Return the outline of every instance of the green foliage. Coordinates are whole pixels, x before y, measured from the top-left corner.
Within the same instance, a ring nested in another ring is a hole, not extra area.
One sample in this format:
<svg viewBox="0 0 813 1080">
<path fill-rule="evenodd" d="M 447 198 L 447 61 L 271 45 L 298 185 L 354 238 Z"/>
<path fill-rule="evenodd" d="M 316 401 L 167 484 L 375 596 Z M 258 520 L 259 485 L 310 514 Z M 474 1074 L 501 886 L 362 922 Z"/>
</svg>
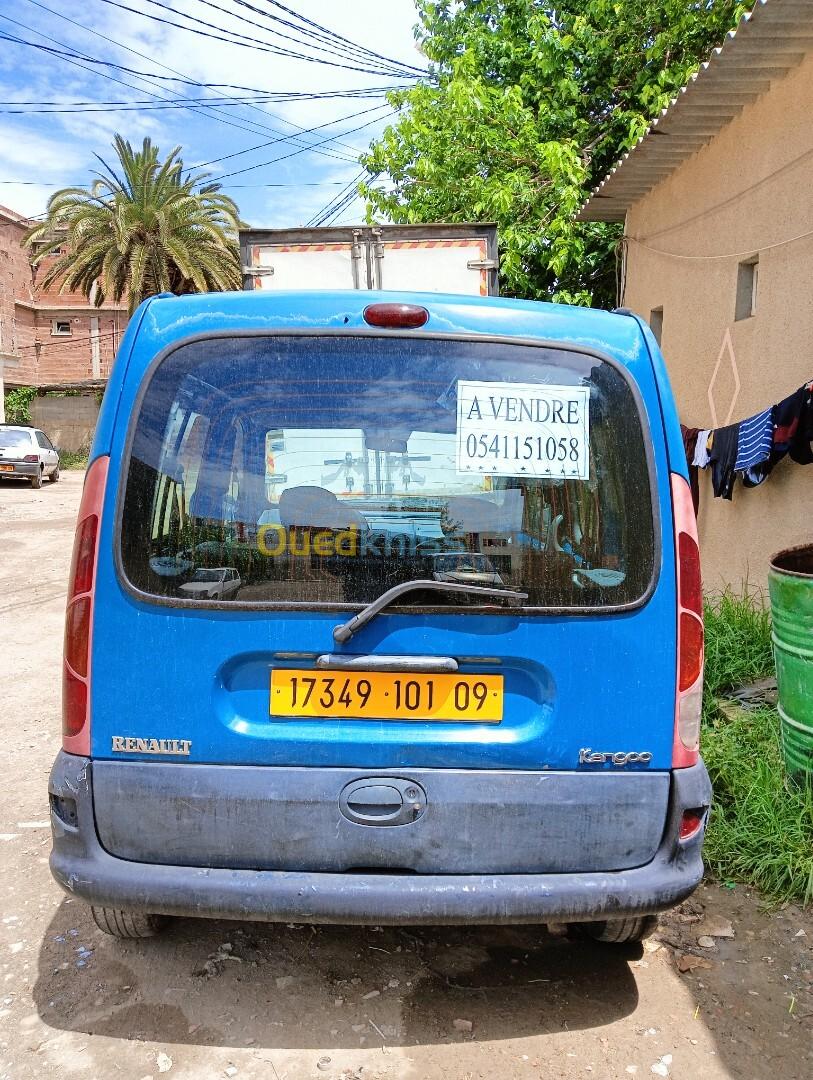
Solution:
<svg viewBox="0 0 813 1080">
<path fill-rule="evenodd" d="M 104 163 L 89 188 L 60 189 L 49 199 L 46 218 L 26 233 L 25 242 L 34 252 L 33 265 L 49 259 L 61 248 L 65 249 L 50 266 L 42 282 L 46 288 L 58 284 L 61 291 L 80 291 L 100 306 L 107 297 L 118 301 L 127 295 L 130 314 L 145 297 L 167 291 L 182 293 L 239 289 L 242 283 L 237 235 L 240 222 L 237 204 L 221 193 L 219 184 L 206 182 L 206 174 L 186 172 L 177 146 L 161 164 L 158 149 L 146 138 L 140 151 L 136 151 L 118 134 L 114 141 L 120 171 Z"/>
<path fill-rule="evenodd" d="M 418 85 L 387 96 L 401 115 L 361 159 L 371 176 L 386 176 L 385 185 L 371 181 L 361 186 L 371 221 L 377 213 L 397 222 L 496 220 L 500 228 L 501 276 L 505 292 L 523 297 L 612 304 L 615 296 L 615 250 L 620 234 L 619 226 L 573 221 L 580 204 L 617 158 L 636 141 L 747 7 L 736 0 L 563 0 L 417 0 L 420 22 L 415 34 L 430 64 L 430 76 Z"/>
<path fill-rule="evenodd" d="M 759 596 L 743 591 L 740 595 L 728 590 L 712 601 L 707 600 L 704 606 L 705 650 L 704 693 L 706 705 L 711 706 L 716 698 L 735 687 L 774 674 L 774 666 L 772 649 L 770 611 Z"/>
<path fill-rule="evenodd" d="M 82 470 L 87 468 L 89 453 L 89 448 L 87 446 L 75 451 L 60 450 L 60 468 L 64 470 Z"/>
<path fill-rule="evenodd" d="M 31 424 L 30 404 L 37 395 L 36 387 L 23 386 L 7 390 L 4 397 L 6 423 L 10 424 L 27 425 Z"/>
<path fill-rule="evenodd" d="M 714 800 L 704 852 L 707 863 L 717 876 L 754 885 L 772 900 L 809 902 L 813 897 L 813 787 L 801 789 L 786 780 L 781 754 L 778 711 L 769 707 L 746 711 L 719 696 L 738 684 L 772 675 L 774 670 L 771 650 L 769 613 L 756 597 L 727 593 L 705 607 L 706 657 L 702 752 L 714 786 Z"/>
<path fill-rule="evenodd" d="M 703 750 L 714 788 L 715 796 L 704 853 L 707 864 L 717 876 L 754 885 L 772 900 L 808 903 L 813 899 L 813 786 L 799 788 L 791 785 L 785 777 L 780 751 L 779 717 L 775 709 L 764 708 L 755 711 L 733 710 L 727 715 L 717 708 L 712 719 L 707 716 Z"/>
</svg>

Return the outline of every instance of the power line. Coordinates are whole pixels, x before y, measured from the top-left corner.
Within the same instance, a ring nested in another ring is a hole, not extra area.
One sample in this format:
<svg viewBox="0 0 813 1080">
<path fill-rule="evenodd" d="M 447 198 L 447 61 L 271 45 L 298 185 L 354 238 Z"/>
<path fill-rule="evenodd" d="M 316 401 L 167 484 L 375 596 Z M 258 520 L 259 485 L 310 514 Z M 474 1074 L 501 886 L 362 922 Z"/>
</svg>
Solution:
<svg viewBox="0 0 813 1080">
<path fill-rule="evenodd" d="M 349 39 L 304 16 L 276 0 L 267 0 L 271 5 L 283 11 L 315 29 L 338 39 L 346 45 L 350 45 L 362 49 L 366 52 L 383 60 L 389 59 L 380 54 L 357 45 Z M 427 73 L 421 69 L 403 63 L 399 61 L 394 62 L 400 66 L 422 75 Z M 252 7 L 244 0 L 233 0 L 244 7 Z"/>
<path fill-rule="evenodd" d="M 123 336 L 123 330 L 103 331 L 94 337 L 86 337 L 62 341 L 44 342 L 37 342 L 33 344 L 18 346 L 17 353 L 21 352 L 26 349 L 33 350 L 40 350 L 53 347 L 72 348 L 84 347 L 95 341 L 101 342 Z M 109 314 L 120 314 L 120 312 L 102 307 L 95 309 L 100 315 Z"/>
<path fill-rule="evenodd" d="M 258 168 L 262 168 L 305 152 L 307 147 L 292 152 L 288 154 L 238 170 L 225 174 L 213 178 L 212 182 L 219 182 L 225 179 L 251 171 Z M 369 127 L 395 113 L 391 112 L 368 122 L 357 127 L 341 133 L 343 135 L 351 134 Z M 322 145 L 318 142 L 315 146 Z"/>
<path fill-rule="evenodd" d="M 289 21 L 265 13 L 260 9 L 248 4 L 241 4 L 259 16 L 292 28 L 299 34 L 305 34 L 305 38 L 292 36 L 274 28 L 261 27 L 264 31 L 282 39 L 327 55 L 356 60 L 357 62 L 374 63 L 378 69 L 398 75 L 398 69 L 405 73 L 402 77 L 414 78 L 413 73 L 407 71 L 397 61 L 385 61 L 383 67 L 378 59 L 360 49 L 350 51 L 346 47 L 338 48 L 342 43 L 336 39 L 316 34 Z M 214 2 L 214 0 L 197 0 L 202 4 L 257 29 L 256 19 L 248 17 Z M 192 17 L 156 0 L 146 1 L 164 10 L 169 10 L 188 19 Z M 232 34 L 237 32 L 221 28 L 227 33 Z M 211 26 L 212 24 L 196 20 L 204 25 Z M 247 38 L 252 41 L 258 39 Z"/>
<path fill-rule="evenodd" d="M 344 97 L 355 99 L 370 99 L 383 98 L 384 94 L 342 92 L 325 94 L 277 93 L 267 95 L 257 94 L 243 98 L 230 97 L 220 98 L 215 97 L 168 99 L 159 101 L 155 99 L 147 98 L 139 100 L 118 100 L 40 101 L 18 100 L 0 101 L 0 106 L 9 107 L 3 111 L 12 111 L 11 107 L 19 107 L 19 112 L 28 112 L 53 111 L 81 110 L 85 109 L 136 108 L 144 110 L 152 109 L 185 107 L 188 103 L 209 105 L 213 107 L 235 103 L 246 104 L 258 104 L 281 101 L 322 100 L 327 98 Z M 0 32 L 0 40 L 11 40 Z"/>
<path fill-rule="evenodd" d="M 228 185 L 233 189 L 250 189 L 320 187 L 338 187 L 343 186 L 343 181 L 319 181 L 315 182 L 287 183 L 245 184 Z M 10 180 L 0 180 L 0 185 L 51 187 L 55 186 L 52 182 L 9 179 Z M 65 187 L 80 187 L 88 182 L 84 180 L 65 183 Z"/>
<path fill-rule="evenodd" d="M 186 26 L 173 21 L 138 9 L 116 0 L 100 0 L 100 2 L 131 13 L 160 24 L 195 35 L 254 50 L 325 65 L 370 74 L 382 74 L 381 68 L 360 67 L 294 52 L 235 31 L 230 31 L 218 25 L 178 11 L 155 0 L 146 0 L 165 10 L 169 10 L 175 15 L 211 29 L 201 30 L 191 26 Z M 397 72 L 387 72 L 391 77 L 406 78 L 415 77 Z"/>
<path fill-rule="evenodd" d="M 196 88 L 226 90 L 231 89 L 259 95 L 278 96 L 280 100 L 319 100 L 333 98 L 347 98 L 363 96 L 381 96 L 400 87 L 386 86 L 307 93 L 303 92 L 269 91 L 240 84 L 202 82 L 177 75 L 164 75 L 153 72 L 146 72 L 111 61 L 93 57 L 72 51 L 45 47 L 18 37 L 7 35 L 0 32 L 0 39 L 38 49 L 58 56 L 84 60 L 89 63 L 111 68 L 144 79 L 185 84 Z M 132 50 L 127 49 L 137 55 L 145 55 Z"/>
<path fill-rule="evenodd" d="M 284 140 L 278 138 L 237 151 L 197 164 L 195 168 L 203 168 L 212 164 L 259 150 Z M 339 120 L 335 120 L 307 129 L 303 129 L 303 133 L 311 133 L 333 125 L 333 124 L 349 120 L 389 107 L 388 105 L 380 105 L 350 115 Z M 360 127 L 352 130 L 361 130 Z M 385 118 L 380 116 L 379 120 Z M 365 127 L 370 125 L 361 125 Z"/>
<path fill-rule="evenodd" d="M 351 41 L 339 34 L 317 24 L 280 4 L 274 5 L 298 19 L 306 25 L 301 26 L 296 23 L 265 11 L 244 0 L 231 0 L 235 4 L 248 10 L 262 18 L 285 26 L 300 34 L 306 34 L 306 43 L 313 49 L 320 48 L 307 41 L 308 37 L 329 45 L 331 54 L 345 56 L 349 53 L 367 62 L 373 61 L 385 65 L 388 70 L 399 69 L 412 77 L 423 73 L 420 69 L 383 55 Z M 256 27 L 256 21 L 215 3 L 214 0 L 198 0 L 198 2 L 220 11 L 251 25 Z M 270 32 L 302 44 L 301 39 L 292 38 L 275 29 Z"/>
<path fill-rule="evenodd" d="M 149 57 L 139 51 L 113 38 L 102 34 L 67 16 L 48 7 L 39 0 L 27 0 L 27 2 L 105 41 L 118 46 L 133 54 L 150 61 L 175 75 L 183 75 L 183 73 Z M 258 133 L 262 131 L 280 135 L 285 134 L 267 124 L 260 125 L 256 122 L 246 121 L 251 127 L 246 127 L 246 122 L 243 118 L 227 113 L 232 119 L 228 119 L 214 111 L 211 115 L 221 122 L 234 127 Z M 101 72 L 99 74 L 103 77 L 149 94 L 157 100 L 167 100 L 154 94 L 154 88 L 146 90 L 142 87 L 137 87 L 132 84 Z M 53 40 L 47 35 L 5 15 L 0 15 L 1 18 L 49 40 Z M 347 155 L 333 150 L 319 150 L 325 156 L 347 160 Z M 264 117 L 275 115 L 265 110 L 258 109 L 254 106 L 246 106 L 256 110 Z M 295 144 L 301 144 L 301 140 L 292 135 L 289 140 Z M 68 62 L 80 67 L 85 65 L 63 58 Z M 283 119 L 291 127 L 298 126 Z M 143 82 L 150 76 L 140 76 Z M 354 154 L 359 153 L 355 148 L 351 148 Z M 28 43 L 38 47 L 37 43 Z"/>
<path fill-rule="evenodd" d="M 91 33 L 95 36 L 119 46 L 132 54 L 148 60 L 174 75 L 184 77 L 184 73 L 150 57 L 137 50 L 114 39 L 103 35 L 89 27 L 49 8 L 39 0 L 27 0 L 27 2 L 80 28 Z M 265 109 L 260 109 L 255 105 L 249 104 L 245 106 L 257 112 L 263 117 L 264 122 L 269 115 L 291 128 L 305 130 L 298 125 Z M 346 154 L 332 150 L 321 150 L 317 152 L 328 157 L 346 158 Z M 276 135 L 285 134 L 277 128 L 272 128 L 265 122 L 261 128 Z M 355 161 L 359 152 L 355 147 L 347 147 L 354 155 L 353 160 Z M 292 136 L 289 141 L 297 145 L 301 145 L 301 140 Z M 222 122 L 229 123 L 229 121 L 215 113 L 211 113 Z M 153 86 L 148 92 L 152 97 L 156 97 Z M 225 114 L 235 119 L 241 119 L 230 113 Z M 141 76 L 142 82 L 148 76 Z M 261 126 L 254 122 L 254 127 Z M 233 123 L 229 126 L 238 126 Z M 38 32 L 40 36 L 46 36 Z"/>
<path fill-rule="evenodd" d="M 77 60 L 70 59 L 68 56 L 60 54 L 55 50 L 36 42 L 26 41 L 22 39 L 10 39 L 48 53 L 57 53 L 63 61 L 92 74 L 143 93 L 151 93 L 148 89 L 139 86 L 101 71 L 97 72 Z M 245 122 L 240 118 L 236 118 L 238 122 L 226 118 L 215 112 L 210 115 L 220 122 L 244 131 L 259 134 L 262 130 L 279 132 L 266 124 L 263 129 L 257 124 L 251 121 Z M 54 40 L 42 32 L 4 14 L 0 13 L 0 18 L 48 40 Z M 93 30 L 59 13 L 47 8 L 36 0 L 28 0 L 29 3 L 33 3 L 59 17 L 97 36 L 102 37 Z M 320 153 L 326 156 L 343 160 L 356 161 L 346 155 L 321 149 Z M 112 39 L 107 40 L 138 55 L 144 55 Z M 154 93 L 150 95 L 156 100 L 167 100 Z M 187 106 L 193 113 L 201 111 L 195 107 Z M 296 142 L 296 137 L 291 136 L 291 141 Z M 149 76 L 138 76 L 144 80 Z M 88 59 L 80 54 L 76 54 L 84 59 Z M 9 40 L 8 34 L 4 36 Z"/>
<path fill-rule="evenodd" d="M 342 201 L 348 192 L 352 193 L 359 183 L 365 176 L 366 170 L 362 169 L 357 175 L 353 177 L 349 183 L 344 186 L 342 190 L 333 197 L 322 209 L 317 211 L 305 224 L 306 227 L 322 225 L 331 214 L 338 203 Z"/>
<path fill-rule="evenodd" d="M 336 223 L 337 219 L 355 203 L 360 197 L 358 191 L 350 191 L 341 204 L 338 204 L 330 214 L 319 222 L 319 225 L 328 226 Z"/>
</svg>

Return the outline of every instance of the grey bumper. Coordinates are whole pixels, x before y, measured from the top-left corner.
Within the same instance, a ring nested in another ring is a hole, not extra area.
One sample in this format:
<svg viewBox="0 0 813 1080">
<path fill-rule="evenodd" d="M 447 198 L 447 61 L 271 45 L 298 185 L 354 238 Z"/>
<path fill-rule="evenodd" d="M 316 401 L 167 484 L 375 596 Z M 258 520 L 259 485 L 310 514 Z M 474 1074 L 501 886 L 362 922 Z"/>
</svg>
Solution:
<svg viewBox="0 0 813 1080">
<path fill-rule="evenodd" d="M 40 469 L 40 464 L 37 462 L 28 463 L 20 462 L 4 462 L 4 464 L 13 466 L 13 471 L 3 470 L 0 474 L 0 479 L 5 478 L 18 478 L 22 477 L 29 478 L 36 476 Z"/>
<path fill-rule="evenodd" d="M 711 791 L 704 765 L 673 772 L 666 829 L 654 858 L 645 865 L 628 870 L 585 873 L 425 874 L 351 873 L 232 869 L 136 862 L 111 856 L 100 844 L 95 826 L 92 790 L 92 762 L 60 752 L 50 778 L 53 848 L 50 863 L 54 878 L 70 894 L 95 905 L 173 915 L 277 922 L 382 924 L 532 923 L 550 921 L 587 921 L 654 913 L 672 907 L 691 893 L 702 879 L 702 831 L 684 843 L 677 838 L 683 809 L 709 806 Z"/>
</svg>

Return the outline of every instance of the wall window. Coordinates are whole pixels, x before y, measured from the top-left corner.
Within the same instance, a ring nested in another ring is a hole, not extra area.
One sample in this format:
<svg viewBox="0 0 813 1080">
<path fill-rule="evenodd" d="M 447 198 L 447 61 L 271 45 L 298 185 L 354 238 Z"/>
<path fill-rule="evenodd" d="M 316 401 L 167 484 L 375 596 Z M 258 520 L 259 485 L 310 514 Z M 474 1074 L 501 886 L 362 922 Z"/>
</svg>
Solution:
<svg viewBox="0 0 813 1080">
<path fill-rule="evenodd" d="M 72 336 L 72 331 L 71 322 L 68 320 L 53 319 L 52 322 L 51 336 Z"/>
<path fill-rule="evenodd" d="M 758 256 L 754 257 L 738 264 L 735 312 L 735 320 L 741 320 L 752 316 L 756 313 L 757 307 L 758 275 Z"/>
<path fill-rule="evenodd" d="M 663 306 L 651 309 L 649 319 L 650 328 L 659 346 L 662 344 L 663 315 Z"/>
</svg>

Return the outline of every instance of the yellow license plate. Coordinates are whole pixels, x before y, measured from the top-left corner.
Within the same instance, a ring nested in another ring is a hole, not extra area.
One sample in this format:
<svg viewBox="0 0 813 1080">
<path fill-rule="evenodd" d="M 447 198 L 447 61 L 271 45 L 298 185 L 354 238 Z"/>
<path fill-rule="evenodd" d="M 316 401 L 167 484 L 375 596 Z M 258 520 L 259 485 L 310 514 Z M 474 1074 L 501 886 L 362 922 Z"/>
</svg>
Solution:
<svg viewBox="0 0 813 1080">
<path fill-rule="evenodd" d="M 421 674 L 335 671 L 331 673 L 311 670 L 273 669 L 271 675 L 270 714 L 274 716 L 286 716 L 415 721 L 455 721 L 499 723 L 503 715 L 503 675 L 479 675 Z"/>
<path fill-rule="evenodd" d="M 14 472 L 14 465 L 2 464 L 0 467 L 0 471 L 5 472 Z"/>
</svg>

